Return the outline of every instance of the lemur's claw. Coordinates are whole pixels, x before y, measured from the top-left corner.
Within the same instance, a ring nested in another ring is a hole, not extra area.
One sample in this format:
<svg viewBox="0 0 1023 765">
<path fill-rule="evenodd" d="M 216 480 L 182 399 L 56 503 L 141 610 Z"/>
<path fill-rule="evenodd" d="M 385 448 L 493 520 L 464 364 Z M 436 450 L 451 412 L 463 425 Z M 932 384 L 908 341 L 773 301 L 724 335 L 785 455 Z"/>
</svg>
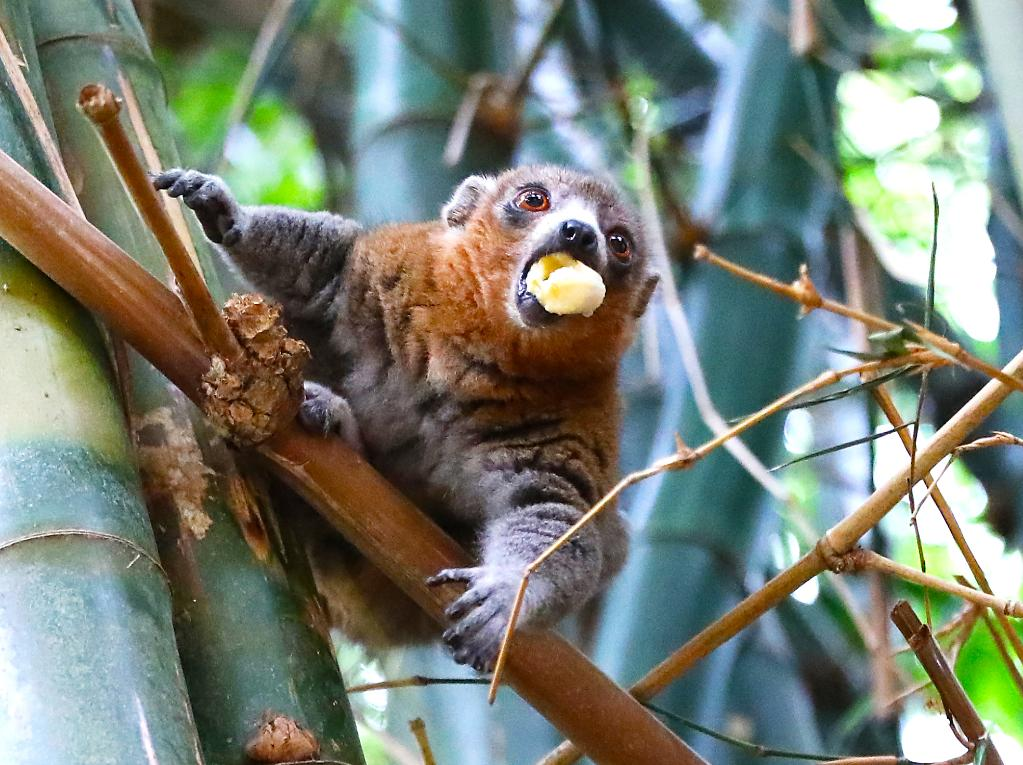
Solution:
<svg viewBox="0 0 1023 765">
<path fill-rule="evenodd" d="M 193 170 L 174 168 L 159 174 L 153 180 L 154 187 L 160 190 L 166 190 L 171 197 L 180 197 L 185 204 L 194 211 L 203 228 L 206 235 L 211 241 L 229 246 L 235 244 L 241 238 L 242 232 L 238 225 L 238 215 L 239 209 L 227 186 L 218 177 Z"/>
<path fill-rule="evenodd" d="M 442 638 L 452 651 L 456 662 L 469 665 L 481 673 L 492 670 L 502 641 L 518 583 L 514 571 L 482 566 L 473 568 L 445 569 L 426 581 L 431 585 L 453 582 L 466 582 L 469 586 L 465 593 L 450 605 L 445 612 L 446 616 L 458 621 L 443 633 Z"/>
</svg>

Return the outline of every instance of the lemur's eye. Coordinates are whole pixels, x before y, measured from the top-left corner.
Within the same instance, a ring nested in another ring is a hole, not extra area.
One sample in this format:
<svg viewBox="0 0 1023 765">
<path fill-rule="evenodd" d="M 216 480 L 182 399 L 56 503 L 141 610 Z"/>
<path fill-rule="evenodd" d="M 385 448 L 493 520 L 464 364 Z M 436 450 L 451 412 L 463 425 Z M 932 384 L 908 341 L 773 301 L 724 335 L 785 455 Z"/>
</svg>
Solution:
<svg viewBox="0 0 1023 765">
<path fill-rule="evenodd" d="M 550 206 L 550 198 L 547 192 L 539 188 L 528 188 L 519 193 L 515 200 L 515 205 L 521 209 L 530 212 L 542 212 L 548 210 Z"/>
<path fill-rule="evenodd" d="M 608 246 L 611 252 L 620 262 L 625 263 L 630 262 L 632 255 L 632 245 L 628 237 L 621 232 L 612 232 L 607 238 Z"/>
</svg>

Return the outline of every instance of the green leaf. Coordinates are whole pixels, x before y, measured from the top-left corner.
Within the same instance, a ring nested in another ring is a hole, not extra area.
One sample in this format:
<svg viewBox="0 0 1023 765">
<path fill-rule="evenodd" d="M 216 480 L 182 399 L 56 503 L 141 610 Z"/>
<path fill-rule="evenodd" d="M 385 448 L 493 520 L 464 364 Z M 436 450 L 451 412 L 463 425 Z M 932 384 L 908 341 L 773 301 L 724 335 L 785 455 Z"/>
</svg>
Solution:
<svg viewBox="0 0 1023 765">
<path fill-rule="evenodd" d="M 917 420 L 913 420 L 897 427 L 856 439 L 852 440 L 801 456 L 792 460 L 770 468 L 771 472 L 777 471 L 798 463 L 839 451 L 858 445 L 871 442 L 880 438 L 897 432 L 914 424 Z"/>
</svg>

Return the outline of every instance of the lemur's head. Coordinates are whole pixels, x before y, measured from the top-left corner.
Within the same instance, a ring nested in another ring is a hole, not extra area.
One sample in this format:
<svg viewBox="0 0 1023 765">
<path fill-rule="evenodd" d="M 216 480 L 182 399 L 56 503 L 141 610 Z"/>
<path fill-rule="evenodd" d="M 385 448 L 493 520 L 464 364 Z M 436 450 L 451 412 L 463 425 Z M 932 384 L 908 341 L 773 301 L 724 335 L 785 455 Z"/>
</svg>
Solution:
<svg viewBox="0 0 1023 765">
<path fill-rule="evenodd" d="M 561 345 L 592 341 L 619 355 L 635 318 L 642 314 L 656 281 L 648 259 L 640 220 L 613 184 L 560 166 L 523 166 L 495 177 L 471 176 L 461 183 L 442 213 L 449 235 L 458 242 L 460 255 L 473 259 L 472 270 L 483 278 L 476 290 L 491 315 L 499 313 L 520 346 L 544 344 L 556 352 Z"/>
</svg>

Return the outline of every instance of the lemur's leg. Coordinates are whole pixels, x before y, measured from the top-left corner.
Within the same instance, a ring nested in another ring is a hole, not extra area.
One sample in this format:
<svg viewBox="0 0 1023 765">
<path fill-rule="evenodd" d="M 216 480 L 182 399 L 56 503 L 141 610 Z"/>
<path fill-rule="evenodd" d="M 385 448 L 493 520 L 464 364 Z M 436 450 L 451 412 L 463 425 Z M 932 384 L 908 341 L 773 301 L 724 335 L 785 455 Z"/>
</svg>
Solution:
<svg viewBox="0 0 1023 765">
<path fill-rule="evenodd" d="M 350 447 L 360 453 L 364 453 L 364 447 L 356 418 L 347 400 L 322 384 L 306 381 L 304 387 L 305 397 L 299 411 L 298 417 L 302 425 L 308 430 L 325 435 L 335 434 L 340 436 Z"/>
<path fill-rule="evenodd" d="M 446 615 L 457 622 L 443 634 L 457 662 L 469 664 L 481 672 L 492 669 L 524 569 L 577 521 L 593 502 L 593 489 L 582 487 L 575 471 L 563 470 L 552 464 L 548 468 L 517 470 L 504 458 L 491 463 L 509 465 L 510 470 L 487 474 L 481 479 L 481 491 L 492 491 L 493 502 L 481 541 L 481 565 L 471 568 L 443 570 L 428 583 L 467 582 L 468 590 L 447 609 Z M 582 529 L 531 576 L 518 624 L 522 628 L 551 626 L 563 616 L 575 610 L 599 590 L 622 559 L 617 548 L 626 546 L 626 535 L 614 510 L 609 508 L 607 517 Z"/>
<path fill-rule="evenodd" d="M 237 203 L 227 186 L 220 178 L 193 170 L 173 169 L 157 175 L 153 180 L 155 188 L 166 190 L 171 197 L 179 197 L 195 212 L 208 238 L 221 245 L 256 287 L 281 302 L 287 312 L 298 318 L 329 321 L 334 309 L 345 261 L 362 229 L 357 223 L 330 213 L 312 213 L 280 207 L 243 207 Z"/>
</svg>

